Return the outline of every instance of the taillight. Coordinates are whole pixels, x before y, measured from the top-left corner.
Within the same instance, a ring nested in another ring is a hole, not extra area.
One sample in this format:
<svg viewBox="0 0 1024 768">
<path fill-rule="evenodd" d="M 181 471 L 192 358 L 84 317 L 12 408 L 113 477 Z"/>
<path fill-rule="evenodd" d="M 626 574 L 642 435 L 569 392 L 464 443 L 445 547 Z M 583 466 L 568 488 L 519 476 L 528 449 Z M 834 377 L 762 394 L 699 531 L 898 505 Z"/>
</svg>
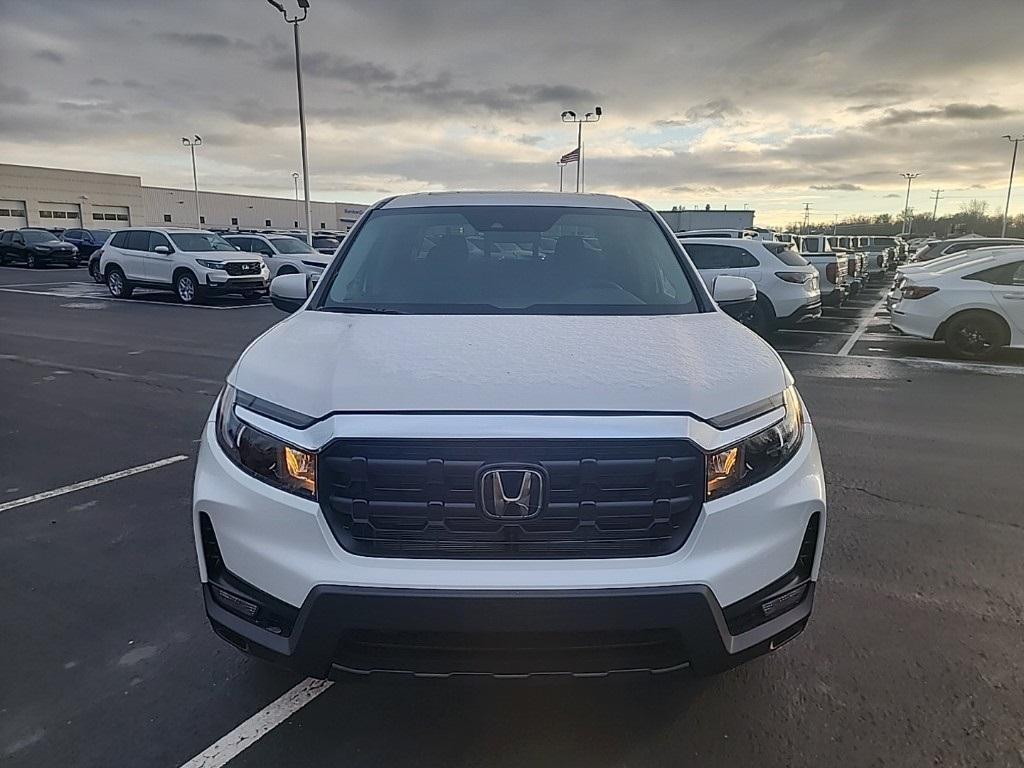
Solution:
<svg viewBox="0 0 1024 768">
<path fill-rule="evenodd" d="M 812 277 L 812 275 L 804 272 L 776 272 L 775 276 L 787 282 L 799 284 L 809 281 Z"/>
<path fill-rule="evenodd" d="M 837 277 L 838 265 L 834 263 L 829 263 L 831 264 L 826 265 L 826 278 L 829 282 L 834 284 L 837 283 Z"/>
<path fill-rule="evenodd" d="M 903 299 L 914 300 L 928 296 L 937 292 L 940 288 L 928 286 L 904 286 L 901 290 L 901 295 Z"/>
</svg>

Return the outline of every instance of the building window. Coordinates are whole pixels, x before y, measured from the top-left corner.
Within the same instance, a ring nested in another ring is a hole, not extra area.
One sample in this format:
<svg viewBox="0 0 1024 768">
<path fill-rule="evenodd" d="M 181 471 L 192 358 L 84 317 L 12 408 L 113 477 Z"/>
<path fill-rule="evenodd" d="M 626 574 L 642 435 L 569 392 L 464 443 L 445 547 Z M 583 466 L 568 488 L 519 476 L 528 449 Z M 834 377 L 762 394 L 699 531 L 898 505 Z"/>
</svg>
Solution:
<svg viewBox="0 0 1024 768">
<path fill-rule="evenodd" d="M 103 216 L 104 220 L 113 221 L 118 219 L 117 215 L 113 213 L 104 213 Z"/>
<path fill-rule="evenodd" d="M 127 222 L 129 218 L 127 214 L 116 214 L 116 220 L 119 221 L 125 221 Z"/>
<path fill-rule="evenodd" d="M 321 222 L 320 224 L 320 228 L 323 229 L 327 228 L 326 227 L 326 223 L 325 222 Z"/>
<path fill-rule="evenodd" d="M 25 217 L 25 211 L 17 209 L 11 209 L 9 214 L 13 217 Z"/>
<path fill-rule="evenodd" d="M 39 213 L 39 217 L 42 218 L 52 218 L 52 212 L 47 210 L 48 211 L 40 210 Z"/>
<path fill-rule="evenodd" d="M 104 220 L 104 214 L 102 213 L 93 212 L 92 215 L 92 219 L 95 221 L 100 221 Z"/>
<path fill-rule="evenodd" d="M 0 209 L 0 216 L 6 217 L 11 215 L 9 209 Z"/>
<path fill-rule="evenodd" d="M 200 215 L 200 222 L 201 224 L 205 224 L 206 222 L 205 216 Z"/>
<path fill-rule="evenodd" d="M 299 224 L 298 221 L 294 221 L 294 228 L 298 228 Z"/>
<path fill-rule="evenodd" d="M 271 220 L 272 219 L 266 219 L 265 222 L 265 226 L 269 227 L 272 225 Z"/>
<path fill-rule="evenodd" d="M 54 211 L 52 212 L 53 218 L 67 218 L 67 213 L 63 211 Z"/>
<path fill-rule="evenodd" d="M 238 224 L 238 218 L 236 217 L 232 217 L 231 219 L 231 223 L 232 225 L 237 226 Z"/>
<path fill-rule="evenodd" d="M 163 220 L 165 223 L 169 223 L 173 220 L 171 214 L 164 214 L 163 216 Z"/>
</svg>

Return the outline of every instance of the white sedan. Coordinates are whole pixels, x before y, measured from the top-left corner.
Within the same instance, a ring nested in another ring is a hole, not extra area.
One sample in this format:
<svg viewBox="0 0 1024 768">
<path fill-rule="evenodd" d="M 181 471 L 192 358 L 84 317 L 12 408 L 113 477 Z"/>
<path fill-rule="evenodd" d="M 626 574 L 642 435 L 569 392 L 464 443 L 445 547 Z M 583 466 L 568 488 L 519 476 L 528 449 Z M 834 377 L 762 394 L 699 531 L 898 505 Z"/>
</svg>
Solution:
<svg viewBox="0 0 1024 768">
<path fill-rule="evenodd" d="M 1024 348 L 1024 247 L 1001 247 L 975 250 L 972 259 L 935 264 L 932 270 L 907 272 L 892 294 L 891 326 L 902 333 L 928 339 L 943 340 L 954 355 L 968 359 L 983 359 L 990 356 L 1000 347 Z"/>
</svg>

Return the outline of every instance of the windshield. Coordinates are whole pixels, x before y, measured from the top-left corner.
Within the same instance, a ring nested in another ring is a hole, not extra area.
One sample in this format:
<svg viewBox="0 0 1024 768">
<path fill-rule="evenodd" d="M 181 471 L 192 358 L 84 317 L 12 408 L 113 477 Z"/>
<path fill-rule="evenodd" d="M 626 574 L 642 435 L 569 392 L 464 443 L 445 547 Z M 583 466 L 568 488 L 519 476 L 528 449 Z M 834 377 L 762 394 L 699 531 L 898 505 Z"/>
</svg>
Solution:
<svg viewBox="0 0 1024 768">
<path fill-rule="evenodd" d="M 287 236 L 283 237 L 271 239 L 270 242 L 278 253 L 285 254 L 306 254 L 315 252 L 304 240 L 298 240 L 292 237 Z"/>
<path fill-rule="evenodd" d="M 54 242 L 59 240 L 54 234 L 42 231 L 26 230 L 21 230 L 26 244 L 40 244 Z"/>
<path fill-rule="evenodd" d="M 107 229 L 96 229 L 94 230 L 90 230 L 93 237 L 96 242 L 104 241 L 110 236 L 112 231 Z"/>
<path fill-rule="evenodd" d="M 332 237 L 313 237 L 313 246 L 318 249 L 325 248 L 335 249 L 340 245 L 340 241 Z"/>
<path fill-rule="evenodd" d="M 648 212 L 537 206 L 444 207 L 375 211 L 356 235 L 322 295 L 320 309 L 341 311 L 350 306 L 429 314 L 677 314 L 701 311 L 688 274 L 662 229 Z"/>
<path fill-rule="evenodd" d="M 170 234 L 171 239 L 179 250 L 190 252 L 229 251 L 233 252 L 237 249 L 218 234 L 206 232 L 187 232 Z"/>
<path fill-rule="evenodd" d="M 802 239 L 802 251 L 808 253 L 830 253 L 832 250 L 825 238 L 818 236 L 809 236 Z"/>
</svg>

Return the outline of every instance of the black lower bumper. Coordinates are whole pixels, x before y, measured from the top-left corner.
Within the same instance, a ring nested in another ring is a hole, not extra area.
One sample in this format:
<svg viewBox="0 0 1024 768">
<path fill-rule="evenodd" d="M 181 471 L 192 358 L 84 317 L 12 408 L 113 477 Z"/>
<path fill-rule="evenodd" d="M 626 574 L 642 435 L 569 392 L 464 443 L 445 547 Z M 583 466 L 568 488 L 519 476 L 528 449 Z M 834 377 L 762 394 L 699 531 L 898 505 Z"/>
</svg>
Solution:
<svg viewBox="0 0 1024 768">
<path fill-rule="evenodd" d="M 213 282 L 207 281 L 205 288 L 206 295 L 240 294 L 245 292 L 254 291 L 262 293 L 267 291 L 269 285 L 262 278 L 258 277 L 251 277 L 233 278 L 223 282 Z"/>
<path fill-rule="evenodd" d="M 820 299 L 802 306 L 788 316 L 778 318 L 778 325 L 781 327 L 787 327 L 820 318 L 822 311 L 822 303 Z"/>
<path fill-rule="evenodd" d="M 735 636 L 730 633 L 723 610 L 707 587 L 696 585 L 653 588 L 542 591 L 472 591 L 354 588 L 321 585 L 312 590 L 287 633 L 276 626 L 272 632 L 236 615 L 217 602 L 210 584 L 203 585 L 207 612 L 216 633 L 238 648 L 308 676 L 326 678 L 343 673 L 392 672 L 434 677 L 477 675 L 520 677 L 539 675 L 601 676 L 617 672 L 668 672 L 687 668 L 699 674 L 716 673 L 772 650 L 803 631 L 813 604 L 814 582 L 803 583 L 800 600 L 783 613 Z"/>
</svg>

